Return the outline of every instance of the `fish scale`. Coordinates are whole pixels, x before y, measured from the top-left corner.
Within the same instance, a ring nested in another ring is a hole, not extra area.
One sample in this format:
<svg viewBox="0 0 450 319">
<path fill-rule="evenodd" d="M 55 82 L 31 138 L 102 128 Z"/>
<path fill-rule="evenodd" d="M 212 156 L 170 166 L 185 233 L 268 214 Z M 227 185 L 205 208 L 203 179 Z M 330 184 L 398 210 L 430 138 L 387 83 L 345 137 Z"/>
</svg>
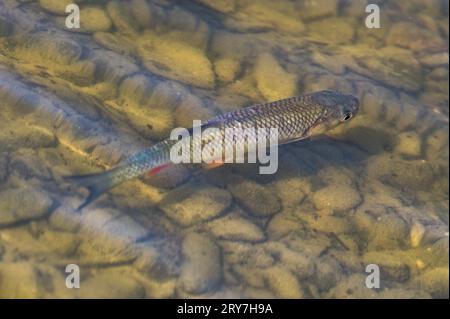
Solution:
<svg viewBox="0 0 450 319">
<path fill-rule="evenodd" d="M 206 144 L 213 146 L 221 145 L 249 148 L 258 140 L 257 129 L 271 129 L 269 134 L 274 134 L 273 128 L 278 131 L 278 144 L 283 144 L 306 138 L 313 135 L 319 134 L 351 118 L 359 110 L 359 102 L 354 96 L 333 91 L 326 90 L 266 103 L 251 106 L 214 117 L 199 127 L 202 133 L 201 139 L 191 139 L 185 143 L 190 143 L 191 158 L 202 155 L 193 152 L 201 151 Z M 79 209 L 84 207 L 107 190 L 125 181 L 142 175 L 150 171 L 171 163 L 170 156 L 170 150 L 179 141 L 166 139 L 145 150 L 141 151 L 127 159 L 116 167 L 101 173 L 81 176 L 68 177 L 81 186 L 88 188 L 90 192 L 89 196 Z M 224 132 L 228 129 L 252 129 L 250 139 L 233 137 L 233 139 L 228 138 Z M 208 128 L 217 128 L 212 133 Z"/>
</svg>

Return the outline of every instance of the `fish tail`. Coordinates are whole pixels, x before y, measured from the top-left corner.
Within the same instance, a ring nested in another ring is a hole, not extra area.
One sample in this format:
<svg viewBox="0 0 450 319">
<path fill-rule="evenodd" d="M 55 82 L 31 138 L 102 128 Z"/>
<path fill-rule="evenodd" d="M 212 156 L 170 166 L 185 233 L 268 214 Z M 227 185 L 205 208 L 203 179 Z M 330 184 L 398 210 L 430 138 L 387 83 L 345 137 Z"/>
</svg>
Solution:
<svg viewBox="0 0 450 319">
<path fill-rule="evenodd" d="M 121 181 L 114 178 L 117 169 L 112 169 L 104 172 L 84 175 L 68 176 L 64 178 L 65 180 L 85 188 L 89 190 L 89 194 L 85 201 L 78 207 L 76 211 L 81 211 L 85 207 L 104 193 L 115 186 Z"/>
</svg>

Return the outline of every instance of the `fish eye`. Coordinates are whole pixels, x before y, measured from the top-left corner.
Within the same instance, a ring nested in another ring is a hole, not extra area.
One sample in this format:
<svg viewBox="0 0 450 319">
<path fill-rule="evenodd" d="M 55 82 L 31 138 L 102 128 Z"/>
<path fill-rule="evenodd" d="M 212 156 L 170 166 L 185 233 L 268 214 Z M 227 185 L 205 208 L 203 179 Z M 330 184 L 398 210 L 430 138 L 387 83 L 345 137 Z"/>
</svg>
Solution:
<svg viewBox="0 0 450 319">
<path fill-rule="evenodd" d="M 348 112 L 349 113 L 346 113 L 342 116 L 341 121 L 346 121 L 352 118 L 352 113 Z"/>
</svg>

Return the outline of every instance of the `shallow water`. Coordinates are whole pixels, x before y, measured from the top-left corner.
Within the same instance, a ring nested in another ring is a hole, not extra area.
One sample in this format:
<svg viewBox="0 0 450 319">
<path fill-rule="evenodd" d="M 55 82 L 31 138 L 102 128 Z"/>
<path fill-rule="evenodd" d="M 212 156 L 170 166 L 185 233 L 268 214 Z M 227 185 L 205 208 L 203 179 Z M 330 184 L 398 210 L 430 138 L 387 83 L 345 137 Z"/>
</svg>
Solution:
<svg viewBox="0 0 450 319">
<path fill-rule="evenodd" d="M 150 298 L 223 297 L 246 298 L 448 298 L 449 147 L 448 122 L 448 1 L 376 1 L 381 7 L 381 29 L 368 29 L 365 25 L 365 1 L 347 0 L 309 1 L 208 1 L 77 1 L 81 9 L 81 30 L 70 30 L 65 27 L 65 6 L 72 1 L 0 1 L 0 297 L 62 298 L 85 297 Z M 131 181 L 115 188 L 79 214 L 74 211 L 87 194 L 62 180 L 62 176 L 94 172 L 110 167 L 131 154 L 167 137 L 173 127 L 190 127 L 193 119 L 203 119 L 255 103 L 331 88 L 356 95 L 361 101 L 361 111 L 356 117 L 327 136 L 280 147 L 279 171 L 273 175 L 259 175 L 257 165 L 232 164 L 210 171 L 178 166 L 151 178 Z M 66 265 L 75 264 L 80 267 L 81 282 L 79 290 L 66 288 Z M 366 266 L 376 264 L 381 269 L 379 289 L 366 288 Z"/>
</svg>

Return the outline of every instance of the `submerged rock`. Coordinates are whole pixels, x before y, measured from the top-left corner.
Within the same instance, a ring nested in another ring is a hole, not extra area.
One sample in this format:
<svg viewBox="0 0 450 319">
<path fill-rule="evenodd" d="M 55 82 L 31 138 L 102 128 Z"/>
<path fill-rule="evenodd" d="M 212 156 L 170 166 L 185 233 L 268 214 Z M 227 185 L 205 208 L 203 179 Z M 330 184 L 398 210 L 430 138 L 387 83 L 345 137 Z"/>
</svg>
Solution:
<svg viewBox="0 0 450 319">
<path fill-rule="evenodd" d="M 339 0 L 327 0 L 319 2 L 313 0 L 307 0 L 299 2 L 298 7 L 298 12 L 302 19 L 307 20 L 322 18 L 327 16 L 336 15 L 338 11 L 338 6 Z"/>
<path fill-rule="evenodd" d="M 399 154 L 412 157 L 417 157 L 421 155 L 421 140 L 419 136 L 416 132 L 410 131 L 409 132 L 405 132 L 398 135 L 398 143 L 395 149 Z"/>
<path fill-rule="evenodd" d="M 295 95 L 297 91 L 297 75 L 288 72 L 283 68 L 272 54 L 268 53 L 259 54 L 255 64 L 255 77 L 258 89 L 265 98 L 270 101 L 281 99 Z"/>
<path fill-rule="evenodd" d="M 218 216 L 231 205 L 231 196 L 229 192 L 223 189 L 206 185 L 200 185 L 194 186 L 190 185 L 186 185 L 170 191 L 158 206 L 172 219 L 183 226 L 190 226 L 213 218 Z"/>
<path fill-rule="evenodd" d="M 408 240 L 408 226 L 402 218 L 391 208 L 386 207 L 381 204 L 362 204 L 357 210 L 353 218 L 356 228 L 367 241 L 370 249 L 380 249 L 397 248 Z"/>
<path fill-rule="evenodd" d="M 37 190 L 32 189 L 29 187 L 24 187 L 18 188 L 7 189 L 1 192 L 0 193 L 0 211 L 2 212 L 0 215 L 0 224 L 8 224 L 40 218 L 46 215 L 51 207 L 53 202 L 47 194 Z"/>
<path fill-rule="evenodd" d="M 237 182 L 231 183 L 228 187 L 231 192 L 238 203 L 244 207 L 250 213 L 262 217 L 266 217 L 274 214 L 281 210 L 281 201 L 272 191 L 257 183 L 249 180 L 242 180 Z"/>
<path fill-rule="evenodd" d="M 310 31 L 310 35 L 313 40 L 326 43 L 337 44 L 342 44 L 351 43 L 353 39 L 354 35 L 354 28 L 342 18 L 330 18 L 328 19 L 320 20 L 312 22 L 308 25 Z"/>
<path fill-rule="evenodd" d="M 414 284 L 418 289 L 427 291 L 435 298 L 449 299 L 449 271 L 448 267 L 440 267 L 438 268 L 431 269 L 425 272 L 421 275 L 414 279 Z"/>
<path fill-rule="evenodd" d="M 181 267 L 181 273 L 179 279 L 179 284 L 181 289 L 189 293 L 198 294 L 207 292 L 216 289 L 222 278 L 222 269 L 220 259 L 220 250 L 214 242 L 206 236 L 194 233 L 189 233 L 184 238 L 182 247 L 183 259 L 183 263 Z"/>
<path fill-rule="evenodd" d="M 176 40 L 154 34 L 153 32 L 147 32 L 138 40 L 138 53 L 142 60 L 145 67 L 150 71 L 157 74 L 171 79 L 176 80 L 195 86 L 206 88 L 213 88 L 215 80 L 211 62 L 201 50 L 180 40 Z"/>
<path fill-rule="evenodd" d="M 356 206 L 361 200 L 361 197 L 359 193 L 355 188 L 348 185 L 340 184 L 331 184 L 313 193 L 313 199 L 315 206 L 319 209 L 330 208 L 339 211 L 345 211 Z"/>
<path fill-rule="evenodd" d="M 131 298 L 129 299 L 145 298 L 145 290 L 139 283 L 128 274 L 123 272 L 112 269 L 108 270 L 101 270 L 100 273 L 93 276 L 81 282 L 80 287 L 77 291 L 79 298 L 94 299 L 101 299 L 105 298 L 118 299 L 124 299 Z"/>
<path fill-rule="evenodd" d="M 42 297 L 40 292 L 41 288 L 39 285 L 34 267 L 32 263 L 26 262 L 9 263 L 5 262 L 0 262 L 0 298 L 5 299 L 18 299 L 28 298 L 33 299 Z"/>
<path fill-rule="evenodd" d="M 294 6 L 289 3 L 285 2 L 281 5 L 275 5 L 270 1 L 260 1 L 256 2 L 250 2 L 246 5 L 242 6 L 238 12 L 233 17 L 239 20 L 233 23 L 228 22 L 228 26 L 232 28 L 235 26 L 240 29 L 246 30 L 250 29 L 262 29 L 267 28 L 279 31 L 297 34 L 305 30 L 305 26 L 299 17 L 294 13 L 295 11 Z"/>
<path fill-rule="evenodd" d="M 304 297 L 303 291 L 295 275 L 288 270 L 280 266 L 276 266 L 269 269 L 265 272 L 265 276 L 271 290 L 276 294 L 278 298 L 291 299 L 300 299 Z"/>
<path fill-rule="evenodd" d="M 240 62 L 231 58 L 222 58 L 215 61 L 214 67 L 216 74 L 218 77 L 219 81 L 226 83 L 234 81 L 237 75 L 240 70 Z"/>
<path fill-rule="evenodd" d="M 260 228 L 251 222 L 251 221 L 239 216 L 238 214 L 230 214 L 224 217 L 216 219 L 206 224 L 205 227 L 208 230 L 216 237 L 221 239 L 232 240 L 255 242 L 262 241 L 264 238 L 264 234 Z"/>
<path fill-rule="evenodd" d="M 386 84 L 409 91 L 417 91 L 422 88 L 423 80 L 423 72 L 420 64 L 410 51 L 392 46 L 387 46 L 375 51 L 365 47 L 356 46 L 356 47 L 345 47 L 343 52 L 347 52 L 354 57 L 357 63 L 351 63 L 347 66 L 354 71 Z"/>
<path fill-rule="evenodd" d="M 70 0 L 39 0 L 39 5 L 46 10 L 52 13 L 61 15 L 65 15 L 66 13 L 66 7 L 70 4 L 71 4 L 78 1 Z"/>
<path fill-rule="evenodd" d="M 391 27 L 387 35 L 385 40 L 387 45 L 395 45 L 413 50 L 414 51 L 422 51 L 435 48 L 440 47 L 444 45 L 444 43 L 438 34 L 427 29 L 419 26 L 417 24 L 409 22 L 399 22 Z M 448 60 L 448 53 L 447 55 L 447 62 Z"/>
<path fill-rule="evenodd" d="M 112 27 L 112 23 L 109 17 L 105 11 L 100 7 L 87 7 L 85 8 L 81 8 L 80 13 L 80 30 L 87 32 L 107 31 Z"/>
</svg>

